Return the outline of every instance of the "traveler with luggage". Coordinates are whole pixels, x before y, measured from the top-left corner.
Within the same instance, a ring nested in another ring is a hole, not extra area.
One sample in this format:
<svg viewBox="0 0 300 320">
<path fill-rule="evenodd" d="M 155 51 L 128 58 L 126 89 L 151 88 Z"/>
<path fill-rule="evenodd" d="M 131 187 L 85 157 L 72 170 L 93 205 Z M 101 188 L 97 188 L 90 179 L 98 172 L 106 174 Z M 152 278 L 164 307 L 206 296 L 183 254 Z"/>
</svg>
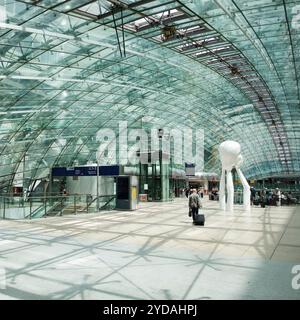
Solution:
<svg viewBox="0 0 300 320">
<path fill-rule="evenodd" d="M 198 214 L 199 208 L 203 207 L 202 206 L 201 201 L 196 189 L 194 189 L 193 188 L 192 193 L 189 197 L 189 209 L 191 214 L 189 215 L 193 217 L 193 220 L 194 224 L 197 224 L 198 218 Z M 204 224 L 204 220 L 203 223 L 199 223 L 202 224 Z"/>
</svg>

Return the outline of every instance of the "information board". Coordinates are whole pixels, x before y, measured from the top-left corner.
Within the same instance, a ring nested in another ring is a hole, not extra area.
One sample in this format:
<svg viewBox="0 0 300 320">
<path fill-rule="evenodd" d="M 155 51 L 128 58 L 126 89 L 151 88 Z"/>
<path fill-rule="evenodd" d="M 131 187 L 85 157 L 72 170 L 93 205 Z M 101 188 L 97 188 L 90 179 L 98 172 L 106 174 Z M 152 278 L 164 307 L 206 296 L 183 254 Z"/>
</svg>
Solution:
<svg viewBox="0 0 300 320">
<path fill-rule="evenodd" d="M 97 176 L 97 166 L 81 166 L 77 167 L 56 167 L 52 168 L 52 176 Z M 110 166 L 99 166 L 99 175 L 102 176 L 115 176 L 119 175 L 119 166 L 117 165 L 114 165 Z"/>
<path fill-rule="evenodd" d="M 191 163 L 185 163 L 185 168 L 186 176 L 195 176 L 195 164 Z"/>
</svg>

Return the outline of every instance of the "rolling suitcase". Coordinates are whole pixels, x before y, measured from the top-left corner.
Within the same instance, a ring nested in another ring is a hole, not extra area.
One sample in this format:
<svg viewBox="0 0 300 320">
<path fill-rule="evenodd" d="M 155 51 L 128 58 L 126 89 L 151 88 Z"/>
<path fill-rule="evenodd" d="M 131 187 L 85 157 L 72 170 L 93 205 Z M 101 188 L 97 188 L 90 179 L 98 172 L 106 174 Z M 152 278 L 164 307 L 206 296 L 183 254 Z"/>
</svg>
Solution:
<svg viewBox="0 0 300 320">
<path fill-rule="evenodd" d="M 205 221 L 205 217 L 204 214 L 199 214 L 195 216 L 195 220 L 193 222 L 194 225 L 199 225 L 204 226 Z"/>
</svg>

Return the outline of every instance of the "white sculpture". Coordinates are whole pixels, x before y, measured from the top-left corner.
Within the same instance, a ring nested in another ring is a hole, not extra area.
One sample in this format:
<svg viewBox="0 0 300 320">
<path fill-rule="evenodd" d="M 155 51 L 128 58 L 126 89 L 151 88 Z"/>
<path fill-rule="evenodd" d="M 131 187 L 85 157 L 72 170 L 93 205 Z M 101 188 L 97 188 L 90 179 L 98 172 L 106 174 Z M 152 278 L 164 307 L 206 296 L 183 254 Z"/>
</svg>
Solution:
<svg viewBox="0 0 300 320">
<path fill-rule="evenodd" d="M 241 149 L 240 144 L 234 141 L 227 140 L 220 144 L 219 148 L 219 152 L 222 165 L 222 172 L 221 176 L 220 185 L 219 196 L 220 206 L 222 210 L 233 211 L 234 195 L 234 188 L 231 169 L 235 168 L 237 172 L 243 186 L 243 202 L 244 210 L 250 211 L 250 187 L 246 179 L 243 174 L 239 168 L 243 161 L 242 155 L 240 153 Z M 226 205 L 225 182 L 225 175 L 226 173 L 227 191 L 227 207 Z"/>
</svg>

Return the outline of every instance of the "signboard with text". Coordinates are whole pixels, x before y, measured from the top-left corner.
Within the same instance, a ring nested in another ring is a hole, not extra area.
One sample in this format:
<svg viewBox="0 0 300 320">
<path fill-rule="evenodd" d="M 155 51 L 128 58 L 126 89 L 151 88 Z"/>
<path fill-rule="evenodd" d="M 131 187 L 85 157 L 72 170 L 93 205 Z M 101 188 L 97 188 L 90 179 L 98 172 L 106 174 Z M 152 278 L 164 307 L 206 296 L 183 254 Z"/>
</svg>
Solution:
<svg viewBox="0 0 300 320">
<path fill-rule="evenodd" d="M 193 163 L 185 163 L 185 168 L 186 176 L 195 176 L 195 164 Z"/>
<path fill-rule="evenodd" d="M 97 166 L 82 166 L 78 167 L 56 167 L 52 168 L 52 176 L 97 176 Z M 115 176 L 119 175 L 119 166 L 117 165 L 114 165 L 110 166 L 99 166 L 99 175 L 102 176 Z"/>
</svg>

